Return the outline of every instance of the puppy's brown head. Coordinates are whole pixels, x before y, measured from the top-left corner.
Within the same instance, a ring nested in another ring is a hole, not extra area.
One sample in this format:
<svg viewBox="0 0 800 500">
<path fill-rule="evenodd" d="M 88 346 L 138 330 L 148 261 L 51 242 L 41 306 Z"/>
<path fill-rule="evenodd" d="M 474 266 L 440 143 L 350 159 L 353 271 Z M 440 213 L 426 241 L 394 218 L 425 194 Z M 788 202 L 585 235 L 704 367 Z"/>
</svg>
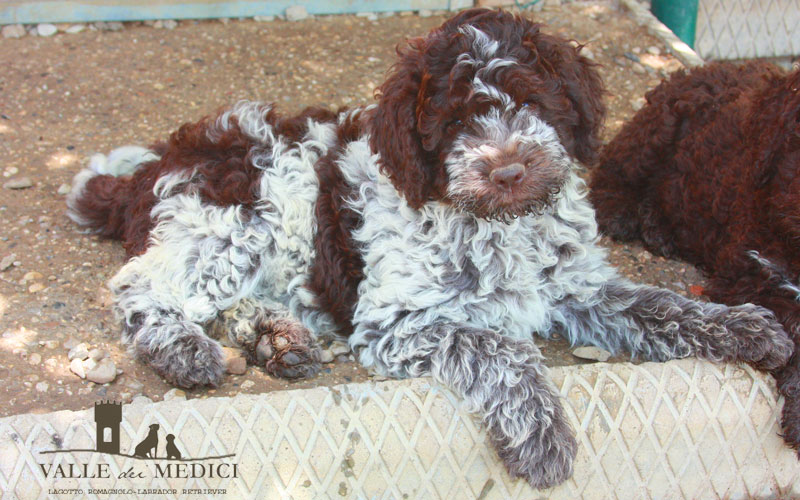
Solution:
<svg viewBox="0 0 800 500">
<path fill-rule="evenodd" d="M 541 210 L 550 204 L 566 178 L 573 159 L 592 162 L 599 144 L 598 132 L 604 116 L 602 81 L 591 63 L 567 40 L 541 33 L 539 24 L 503 11 L 473 9 L 458 14 L 425 37 L 410 39 L 407 46 L 398 48 L 399 60 L 378 92 L 379 102 L 371 127 L 370 145 L 381 157 L 382 169 L 414 209 L 433 199 L 450 202 L 479 217 L 505 219 Z"/>
</svg>

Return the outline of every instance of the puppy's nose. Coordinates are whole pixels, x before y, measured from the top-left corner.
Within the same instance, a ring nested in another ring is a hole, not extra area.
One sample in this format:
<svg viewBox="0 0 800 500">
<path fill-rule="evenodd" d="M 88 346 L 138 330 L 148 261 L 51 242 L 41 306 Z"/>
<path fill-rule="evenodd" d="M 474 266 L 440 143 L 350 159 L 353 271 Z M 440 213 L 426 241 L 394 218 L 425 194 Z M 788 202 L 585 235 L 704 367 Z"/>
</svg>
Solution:
<svg viewBox="0 0 800 500">
<path fill-rule="evenodd" d="M 496 168 L 490 172 L 489 178 L 491 182 L 505 189 L 509 189 L 519 182 L 523 177 L 525 173 L 525 167 L 520 163 L 515 163 L 502 167 Z"/>
</svg>

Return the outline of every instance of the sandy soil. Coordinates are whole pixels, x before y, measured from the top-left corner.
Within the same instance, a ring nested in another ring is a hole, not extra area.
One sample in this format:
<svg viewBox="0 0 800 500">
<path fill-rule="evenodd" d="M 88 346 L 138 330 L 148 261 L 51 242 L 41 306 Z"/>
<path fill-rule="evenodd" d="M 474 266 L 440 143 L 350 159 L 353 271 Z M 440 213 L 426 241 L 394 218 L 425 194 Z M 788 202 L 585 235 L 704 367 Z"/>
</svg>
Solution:
<svg viewBox="0 0 800 500">
<path fill-rule="evenodd" d="M 395 15 L 373 21 L 353 16 L 321 17 L 298 22 L 213 21 L 181 22 L 176 29 L 158 29 L 138 23 L 126 23 L 122 31 L 97 31 L 0 40 L 0 116 L 1 184 L 29 177 L 32 187 L 0 191 L 0 290 L 0 415 L 84 408 L 101 398 L 127 401 L 140 394 L 159 401 L 171 387 L 144 366 L 132 360 L 118 341 L 118 329 L 108 307 L 109 297 L 103 285 L 123 263 L 123 252 L 117 243 L 81 234 L 65 215 L 63 190 L 91 154 L 125 144 L 147 144 L 163 137 L 178 126 L 240 99 L 273 100 L 288 113 L 311 104 L 334 106 L 372 102 L 372 92 L 394 59 L 394 46 L 409 36 L 422 35 L 446 16 Z M 641 102 L 641 95 L 660 80 L 662 73 L 681 67 L 662 45 L 625 15 L 604 2 L 578 3 L 529 14 L 550 26 L 546 28 L 586 44 L 607 82 L 609 109 L 606 138 L 615 132 Z M 637 246 L 617 245 L 604 238 L 611 260 L 631 279 L 669 288 L 685 294 L 698 291 L 704 280 L 692 266 L 650 255 Z M 188 398 L 364 381 L 369 375 L 344 355 L 313 379 L 292 383 L 270 377 L 254 366 L 241 376 L 229 375 L 220 388 L 191 391 Z M 120 373 L 112 383 L 100 385 L 81 379 L 69 370 L 68 349 L 79 342 L 107 351 Z M 563 342 L 539 342 L 551 365 L 581 363 Z"/>
</svg>

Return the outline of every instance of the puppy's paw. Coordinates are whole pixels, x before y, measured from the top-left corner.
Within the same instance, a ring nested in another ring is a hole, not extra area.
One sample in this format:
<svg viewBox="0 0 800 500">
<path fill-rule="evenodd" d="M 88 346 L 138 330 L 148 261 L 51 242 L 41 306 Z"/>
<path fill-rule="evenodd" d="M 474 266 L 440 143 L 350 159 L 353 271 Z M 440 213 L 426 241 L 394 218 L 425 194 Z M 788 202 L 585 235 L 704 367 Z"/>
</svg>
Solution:
<svg viewBox="0 0 800 500">
<path fill-rule="evenodd" d="M 269 320 L 262 328 L 263 333 L 255 347 L 254 356 L 258 364 L 262 364 L 267 372 L 275 376 L 290 379 L 307 378 L 315 375 L 320 369 L 320 352 L 311 334 L 299 321 L 291 319 Z"/>
<path fill-rule="evenodd" d="M 174 340 L 154 350 L 137 354 L 149 364 L 169 383 L 183 388 L 191 389 L 196 386 L 217 386 L 222 380 L 225 369 L 223 353 L 219 343 L 201 333 L 190 332 L 185 335 L 176 336 Z"/>
<path fill-rule="evenodd" d="M 573 470 L 573 463 L 577 449 L 577 444 L 570 427 L 564 419 L 556 418 L 547 427 L 539 428 L 533 433 L 521 444 L 517 446 L 508 446 L 503 444 L 503 439 L 497 442 L 498 453 L 512 477 L 520 477 L 526 479 L 531 486 L 538 489 L 543 489 L 558 485 L 571 477 Z"/>
<path fill-rule="evenodd" d="M 745 362 L 760 370 L 770 371 L 784 366 L 788 361 L 794 350 L 793 344 L 782 326 L 776 319 L 772 312 L 762 307 L 749 304 L 731 307 L 726 323 L 729 330 L 736 338 L 737 346 L 737 361 Z"/>
</svg>

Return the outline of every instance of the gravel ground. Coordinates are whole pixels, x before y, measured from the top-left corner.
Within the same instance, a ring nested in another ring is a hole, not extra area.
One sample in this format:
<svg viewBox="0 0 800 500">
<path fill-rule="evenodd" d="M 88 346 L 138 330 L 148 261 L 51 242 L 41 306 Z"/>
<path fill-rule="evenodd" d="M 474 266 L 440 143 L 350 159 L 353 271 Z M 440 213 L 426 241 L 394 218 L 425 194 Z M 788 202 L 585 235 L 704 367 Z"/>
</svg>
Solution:
<svg viewBox="0 0 800 500">
<path fill-rule="evenodd" d="M 132 360 L 118 341 L 118 329 L 108 307 L 110 298 L 103 284 L 122 266 L 124 253 L 117 243 L 81 234 L 65 215 L 64 195 L 72 178 L 91 154 L 125 144 L 147 144 L 161 138 L 181 124 L 241 99 L 273 100 L 287 113 L 314 104 L 334 106 L 372 102 L 372 92 L 394 59 L 394 46 L 406 37 L 424 34 L 447 17 L 435 14 L 426 18 L 416 15 L 380 16 L 376 19 L 353 16 L 320 17 L 296 22 L 211 21 L 150 24 L 135 23 L 87 28 L 77 33 L 0 39 L 0 146 L 2 150 L 0 201 L 0 381 L 0 415 L 86 408 L 100 398 L 127 401 L 140 395 L 156 400 L 185 395 L 173 389 L 146 367 Z M 609 88 L 606 139 L 643 103 L 641 96 L 666 73 L 681 66 L 646 30 L 604 1 L 547 8 L 529 15 L 548 25 L 548 29 L 582 42 L 597 62 Z M 650 255 L 639 246 L 615 244 L 604 238 L 602 244 L 609 248 L 611 261 L 633 280 L 663 286 L 688 295 L 698 294 L 704 282 L 693 266 Z M 193 390 L 187 397 L 204 397 L 361 381 L 371 377 L 346 354 L 339 354 L 317 377 L 296 383 L 275 379 L 253 366 L 241 375 L 229 375 L 219 388 Z M 582 363 L 562 341 L 539 342 L 551 365 Z M 85 380 L 74 372 L 89 372 Z"/>
</svg>

